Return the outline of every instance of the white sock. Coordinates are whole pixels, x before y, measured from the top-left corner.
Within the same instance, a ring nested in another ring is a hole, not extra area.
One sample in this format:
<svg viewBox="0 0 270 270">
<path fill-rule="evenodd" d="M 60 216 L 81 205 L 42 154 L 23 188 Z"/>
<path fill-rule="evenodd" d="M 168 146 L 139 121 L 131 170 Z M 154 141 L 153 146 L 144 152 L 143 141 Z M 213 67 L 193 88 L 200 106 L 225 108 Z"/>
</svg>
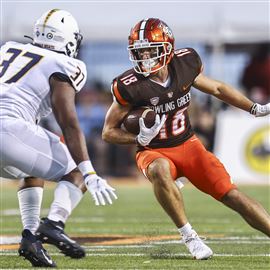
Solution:
<svg viewBox="0 0 270 270">
<path fill-rule="evenodd" d="M 73 209 L 77 206 L 81 199 L 83 195 L 81 190 L 73 184 L 67 181 L 60 181 L 57 186 L 54 193 L 54 200 L 51 206 L 48 216 L 49 219 L 55 221 L 62 221 L 64 224 L 71 213 Z"/>
<path fill-rule="evenodd" d="M 39 225 L 40 219 L 40 211 L 43 194 L 43 188 L 39 187 L 32 187 L 30 188 L 26 188 L 21 190 L 17 192 L 22 223 L 23 225 L 23 229 L 27 229 L 29 230 L 34 234 L 36 231 Z"/>
<path fill-rule="evenodd" d="M 178 230 L 182 237 L 183 235 L 184 237 L 190 235 L 192 232 L 192 226 L 188 223 L 183 226 L 184 227 L 178 228 Z"/>
</svg>

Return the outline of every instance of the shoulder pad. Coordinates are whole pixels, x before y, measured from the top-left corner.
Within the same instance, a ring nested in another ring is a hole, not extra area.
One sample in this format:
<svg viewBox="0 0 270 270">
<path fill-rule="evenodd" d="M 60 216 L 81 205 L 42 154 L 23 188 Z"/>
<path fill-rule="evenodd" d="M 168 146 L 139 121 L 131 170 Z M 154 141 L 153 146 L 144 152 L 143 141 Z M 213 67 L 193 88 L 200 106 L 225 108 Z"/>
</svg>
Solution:
<svg viewBox="0 0 270 270">
<path fill-rule="evenodd" d="M 125 106 L 131 103 L 130 95 L 128 92 L 128 87 L 130 87 L 135 83 L 138 81 L 137 74 L 133 71 L 135 70 L 131 69 L 117 77 L 113 80 L 111 88 L 111 91 L 115 100 L 120 104 L 124 106 Z"/>
<path fill-rule="evenodd" d="M 85 64 L 81 61 L 77 59 L 72 58 L 65 56 L 57 61 L 58 65 L 60 68 L 62 73 L 68 76 L 69 77 L 73 87 L 75 88 L 76 92 L 79 92 L 85 84 L 87 77 L 87 72 Z"/>
<path fill-rule="evenodd" d="M 198 74 L 202 71 L 203 67 L 201 59 L 198 53 L 192 48 L 181 48 L 183 49 L 178 49 L 174 52 L 178 59 L 186 62 L 188 66 L 195 69 L 198 73 Z"/>
<path fill-rule="evenodd" d="M 130 70 L 129 70 L 121 75 L 117 77 L 117 79 L 119 82 L 119 84 L 124 84 L 122 85 L 128 86 L 133 84 L 138 81 L 138 74 L 132 69 Z"/>
</svg>

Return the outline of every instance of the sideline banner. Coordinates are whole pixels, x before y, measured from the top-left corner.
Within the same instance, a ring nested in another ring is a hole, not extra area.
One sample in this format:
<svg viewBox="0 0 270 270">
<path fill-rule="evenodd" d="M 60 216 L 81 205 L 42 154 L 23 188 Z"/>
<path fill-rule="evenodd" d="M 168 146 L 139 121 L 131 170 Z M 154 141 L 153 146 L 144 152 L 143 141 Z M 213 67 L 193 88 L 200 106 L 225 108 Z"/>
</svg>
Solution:
<svg viewBox="0 0 270 270">
<path fill-rule="evenodd" d="M 235 183 L 266 184 L 270 184 L 270 116 L 256 118 L 243 111 L 237 110 L 229 110 L 231 111 L 220 112 L 217 116 L 217 124 L 214 153 L 219 158 L 226 168 Z"/>
</svg>

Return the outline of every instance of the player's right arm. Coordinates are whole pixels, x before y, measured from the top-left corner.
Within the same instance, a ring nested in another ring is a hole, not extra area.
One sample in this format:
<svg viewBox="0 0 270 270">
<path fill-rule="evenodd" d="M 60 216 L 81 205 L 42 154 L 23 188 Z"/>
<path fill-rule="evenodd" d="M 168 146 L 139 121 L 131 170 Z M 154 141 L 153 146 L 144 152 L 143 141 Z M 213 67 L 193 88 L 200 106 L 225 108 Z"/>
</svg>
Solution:
<svg viewBox="0 0 270 270">
<path fill-rule="evenodd" d="M 113 98 L 113 102 L 110 107 L 106 115 L 103 129 L 102 134 L 102 139 L 109 143 L 122 144 L 134 144 L 137 136 L 122 129 L 121 130 L 121 125 L 125 116 L 126 116 L 133 106 L 132 104 L 132 100 L 128 92 L 126 86 L 125 88 L 120 77 L 114 79 L 111 85 L 111 90 Z M 128 81 L 128 84 L 132 83 L 132 81 Z"/>
<path fill-rule="evenodd" d="M 131 133 L 125 131 L 120 128 L 124 118 L 134 105 L 132 98 L 125 87 L 124 87 L 123 83 L 127 86 L 134 82 L 138 80 L 131 80 L 130 75 L 129 75 L 119 80 L 115 79 L 112 84 L 111 90 L 113 95 L 114 100 L 110 108 L 107 113 L 105 120 L 102 136 L 103 140 L 111 143 L 122 144 L 133 144 L 135 143 L 144 146 L 148 145 L 154 137 L 156 137 L 166 120 L 165 114 L 160 120 L 160 115 L 156 115 L 155 123 L 152 127 L 148 128 L 145 126 L 143 118 L 140 118 L 139 121 L 140 132 L 137 136 Z"/>
<path fill-rule="evenodd" d="M 55 118 L 61 129 L 67 146 L 72 157 L 75 162 L 84 175 L 88 172 L 81 168 L 80 164 L 90 162 L 84 135 L 80 127 L 75 106 L 75 96 L 77 92 L 81 91 L 86 81 L 87 73 L 85 65 L 82 61 L 64 56 L 60 55 L 56 58 L 51 60 L 51 68 L 54 70 L 50 77 L 49 81 L 51 94 L 51 103 Z M 91 164 L 90 164 L 88 170 L 95 171 Z"/>
<path fill-rule="evenodd" d="M 157 113 L 154 125 L 152 127 L 148 128 L 145 126 L 143 118 L 139 119 L 140 132 L 137 136 L 125 131 L 121 129 L 121 124 L 124 118 L 129 111 L 131 107 L 127 106 L 122 106 L 115 101 L 114 101 L 108 111 L 106 116 L 103 130 L 102 135 L 102 139 L 110 143 L 123 144 L 131 144 L 136 143 L 142 146 L 147 146 L 151 142 L 153 138 L 155 138 L 164 124 L 166 120 L 166 116 L 164 114 L 161 118 Z"/>
<path fill-rule="evenodd" d="M 75 91 L 71 84 L 67 82 L 61 80 L 55 76 L 50 77 L 51 97 L 52 108 L 56 119 L 62 131 L 68 148 L 76 164 L 78 164 L 89 159 L 84 135 L 80 128 L 79 123 L 76 112 L 75 103 Z"/>
<path fill-rule="evenodd" d="M 125 106 L 120 105 L 117 101 L 113 101 L 113 102 L 108 111 L 106 115 L 102 135 L 103 140 L 110 143 L 123 144 L 131 144 L 135 143 L 136 135 L 133 134 L 121 129 L 121 125 L 124 118 L 131 108 L 130 104 Z"/>
<path fill-rule="evenodd" d="M 106 203 L 112 204 L 112 199 L 118 199 L 114 192 L 116 190 L 108 185 L 107 181 L 98 176 L 95 171 L 89 158 L 85 138 L 78 121 L 75 105 L 75 89 L 72 83 L 59 75 L 54 75 L 50 77 L 51 99 L 52 108 L 56 119 L 62 131 L 68 148 L 71 155 L 84 177 L 84 180 L 86 187 L 92 196 L 96 205 L 105 205 Z"/>
</svg>

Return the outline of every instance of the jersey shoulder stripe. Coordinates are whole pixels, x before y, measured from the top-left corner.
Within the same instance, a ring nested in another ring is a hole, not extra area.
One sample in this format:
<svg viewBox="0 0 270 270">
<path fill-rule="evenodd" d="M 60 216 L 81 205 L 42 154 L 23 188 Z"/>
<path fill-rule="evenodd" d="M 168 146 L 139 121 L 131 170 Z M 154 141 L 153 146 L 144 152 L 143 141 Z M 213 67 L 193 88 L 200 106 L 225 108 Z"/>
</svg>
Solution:
<svg viewBox="0 0 270 270">
<path fill-rule="evenodd" d="M 118 86 L 117 80 L 114 80 L 112 84 L 111 91 L 112 89 L 112 93 L 115 98 L 115 99 L 120 105 L 124 106 L 128 105 L 128 103 L 122 96 L 119 91 Z"/>
<path fill-rule="evenodd" d="M 114 79 L 112 85 L 111 90 L 115 100 L 120 104 L 124 106 L 129 105 L 127 104 L 132 104 L 133 101 L 130 95 L 129 90 L 133 89 L 133 85 L 137 83 L 138 81 L 137 75 L 134 70 L 135 69 L 129 69 Z"/>
</svg>

